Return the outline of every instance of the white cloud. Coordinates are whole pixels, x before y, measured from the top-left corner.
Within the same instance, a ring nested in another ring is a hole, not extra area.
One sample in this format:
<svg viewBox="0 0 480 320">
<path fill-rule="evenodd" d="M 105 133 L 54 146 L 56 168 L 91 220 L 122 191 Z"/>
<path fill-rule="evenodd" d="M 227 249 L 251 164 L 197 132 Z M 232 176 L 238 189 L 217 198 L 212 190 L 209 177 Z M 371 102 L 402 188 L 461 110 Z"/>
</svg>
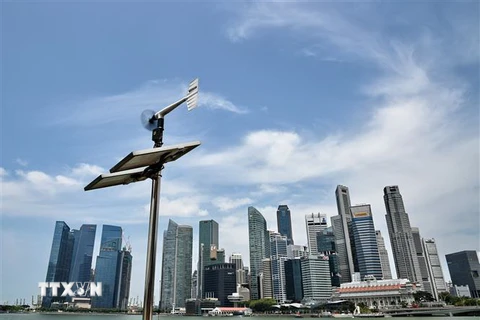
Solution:
<svg viewBox="0 0 480 320">
<path fill-rule="evenodd" d="M 84 163 L 79 163 L 76 167 L 72 169 L 72 175 L 82 177 L 98 176 L 99 175 L 106 172 L 106 170 L 96 165 L 92 165 Z"/>
<path fill-rule="evenodd" d="M 26 167 L 28 164 L 29 163 L 25 160 L 19 158 L 18 157 L 15 161 L 20 165 L 24 167 Z"/>
<path fill-rule="evenodd" d="M 237 106 L 230 101 L 219 95 L 214 93 L 207 92 L 203 92 L 199 94 L 199 106 L 204 106 L 210 109 L 219 109 L 239 114 L 244 114 L 249 112 L 248 109 Z"/>
<path fill-rule="evenodd" d="M 209 215 L 208 210 L 201 208 L 202 198 L 193 196 L 183 197 L 172 199 L 170 197 L 162 196 L 160 199 L 160 214 L 164 216 L 177 217 L 204 217 Z M 145 207 L 147 213 L 150 209 L 150 205 Z"/>
<path fill-rule="evenodd" d="M 229 210 L 237 208 L 241 206 L 245 206 L 250 204 L 254 201 L 253 200 L 249 198 L 244 198 L 234 199 L 226 197 L 217 197 L 212 200 L 212 204 L 216 207 L 220 209 L 220 211 L 229 211 Z"/>
<path fill-rule="evenodd" d="M 8 172 L 2 167 L 0 167 L 0 177 L 7 176 L 8 174 Z"/>
</svg>

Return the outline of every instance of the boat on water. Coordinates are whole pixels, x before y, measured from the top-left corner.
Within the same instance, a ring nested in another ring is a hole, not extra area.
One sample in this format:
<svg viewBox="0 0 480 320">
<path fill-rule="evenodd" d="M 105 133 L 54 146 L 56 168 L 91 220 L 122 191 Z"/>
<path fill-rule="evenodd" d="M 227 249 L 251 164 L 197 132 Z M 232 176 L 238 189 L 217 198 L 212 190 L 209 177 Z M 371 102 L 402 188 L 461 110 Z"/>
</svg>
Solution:
<svg viewBox="0 0 480 320">
<path fill-rule="evenodd" d="M 385 314 L 381 313 L 363 313 L 358 314 L 356 314 L 355 313 L 354 318 L 381 318 L 385 317 Z"/>
<path fill-rule="evenodd" d="M 336 318 L 352 318 L 355 316 L 351 313 L 333 313 L 332 312 L 331 317 Z"/>
</svg>

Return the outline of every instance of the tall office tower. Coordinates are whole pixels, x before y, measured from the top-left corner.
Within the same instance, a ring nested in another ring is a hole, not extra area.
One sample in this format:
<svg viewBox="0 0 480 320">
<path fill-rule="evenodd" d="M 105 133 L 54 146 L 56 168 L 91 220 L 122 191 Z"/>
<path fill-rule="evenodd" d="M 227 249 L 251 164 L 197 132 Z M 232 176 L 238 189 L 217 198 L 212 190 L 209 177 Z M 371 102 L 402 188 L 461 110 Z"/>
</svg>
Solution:
<svg viewBox="0 0 480 320">
<path fill-rule="evenodd" d="M 382 268 L 383 280 L 393 279 L 392 278 L 391 270 L 389 261 L 388 252 L 385 245 L 384 239 L 382 235 L 380 230 L 375 231 L 376 235 L 377 243 L 380 259 L 381 266 Z"/>
<path fill-rule="evenodd" d="M 272 266 L 271 260 L 270 258 L 266 258 L 261 260 L 261 270 L 258 283 L 259 282 L 260 283 L 259 294 L 259 298 L 264 299 L 269 298 L 273 298 L 273 293 L 272 272 L 271 274 Z"/>
<path fill-rule="evenodd" d="M 292 245 L 294 244 L 292 232 L 291 215 L 290 209 L 289 209 L 287 205 L 279 205 L 277 211 L 277 224 L 278 232 L 282 235 L 287 237 L 287 243 L 288 245 Z"/>
<path fill-rule="evenodd" d="M 422 242 L 419 230 L 420 229 L 416 227 L 412 227 L 412 234 L 417 258 L 420 269 L 420 274 L 421 274 L 423 290 L 428 292 L 434 296 L 434 293 L 431 281 L 427 267 L 427 263 L 423 248 Z"/>
<path fill-rule="evenodd" d="M 368 275 L 373 276 L 377 279 L 382 279 L 383 277 L 375 230 L 370 204 L 364 204 L 350 207 L 352 217 L 351 224 L 351 238 L 353 238 L 355 252 L 354 267 L 356 272 L 359 272 L 362 279 Z"/>
<path fill-rule="evenodd" d="M 118 273 L 118 289 L 116 301 L 116 307 L 121 310 L 127 310 L 129 298 L 130 287 L 132 266 L 132 262 L 133 258 L 130 251 L 126 248 L 122 248 L 124 249 L 120 252 L 120 261 L 119 265 L 120 269 Z"/>
<path fill-rule="evenodd" d="M 303 290 L 301 268 L 301 258 L 296 258 L 294 259 L 290 259 L 285 262 L 285 282 L 287 299 L 293 302 L 300 303 L 303 298 Z"/>
<path fill-rule="evenodd" d="M 350 236 L 349 225 L 351 218 L 350 205 L 351 207 L 349 191 L 347 186 L 338 185 L 335 192 L 338 214 L 337 216 L 332 216 L 331 221 L 333 229 L 335 235 L 336 249 L 339 261 L 339 266 L 341 278 L 340 277 L 341 283 L 352 282 L 352 274 L 354 270 L 353 260 Z"/>
<path fill-rule="evenodd" d="M 324 256 L 309 256 L 311 257 L 301 259 L 301 268 L 303 291 L 304 299 L 319 301 L 327 301 L 331 298 L 332 294 L 330 271 L 328 257 Z"/>
<path fill-rule="evenodd" d="M 196 269 L 193 273 L 192 277 L 191 286 L 191 297 L 192 299 L 196 299 L 197 297 L 197 271 Z"/>
<path fill-rule="evenodd" d="M 225 251 L 222 247 L 222 249 L 217 249 L 216 254 L 216 259 L 213 263 L 213 264 L 218 263 L 225 263 Z"/>
<path fill-rule="evenodd" d="M 165 310 L 172 310 L 175 308 L 185 307 L 185 300 L 190 298 L 190 290 L 192 271 L 192 253 L 193 231 L 192 226 L 179 225 L 170 219 L 169 221 L 168 228 L 164 233 L 162 261 L 161 291 L 160 304 L 160 309 Z"/>
<path fill-rule="evenodd" d="M 402 197 L 399 190 L 398 186 L 386 186 L 384 189 L 384 199 L 387 215 L 386 213 L 386 218 L 397 275 L 398 279 L 407 279 L 413 282 L 421 283 L 422 281 L 421 273 L 417 257 L 411 228 L 408 214 L 406 213 Z"/>
<path fill-rule="evenodd" d="M 287 248 L 288 238 L 284 236 L 279 233 L 270 234 L 270 241 L 271 263 L 272 276 L 273 294 L 274 299 L 276 299 L 278 303 L 284 303 L 286 299 L 285 275 L 284 264 L 287 259 Z"/>
<path fill-rule="evenodd" d="M 445 255 L 446 257 L 447 263 L 453 285 L 460 286 L 464 285 L 468 285 L 470 290 L 471 297 L 476 298 L 480 298 L 480 266 L 478 258 L 477 252 L 473 250 L 467 250 L 458 252 Z"/>
<path fill-rule="evenodd" d="M 85 224 L 81 226 L 80 230 L 73 230 L 75 239 L 70 275 L 70 282 L 89 282 L 91 277 L 91 273 L 93 252 L 95 240 L 96 229 L 96 225 L 87 224 L 86 226 Z"/>
<path fill-rule="evenodd" d="M 250 269 L 250 275 L 251 279 L 250 284 L 250 288 L 251 300 L 255 300 L 259 299 L 260 295 L 257 276 L 258 277 L 261 271 L 262 260 L 270 257 L 270 252 L 269 233 L 267 230 L 267 224 L 265 219 L 261 213 L 254 207 L 248 207 L 248 216 L 249 238 Z"/>
<path fill-rule="evenodd" d="M 215 220 L 211 219 L 212 220 L 203 220 L 199 222 L 199 245 L 198 264 L 197 268 L 198 272 L 198 277 L 197 284 L 198 282 L 197 298 L 201 299 L 204 297 L 203 292 L 203 273 L 204 267 L 212 264 L 216 263 L 217 255 L 217 250 L 219 247 L 219 228 L 218 224 Z"/>
<path fill-rule="evenodd" d="M 56 221 L 50 255 L 45 282 L 68 282 L 73 251 L 74 243 L 74 234 L 70 232 L 69 226 L 63 221 Z M 65 298 L 60 296 L 63 292 L 60 288 L 58 294 L 59 297 L 52 297 L 51 289 L 47 288 L 47 294 L 42 301 L 42 307 L 49 308 L 52 302 L 61 302 L 65 301 Z"/>
<path fill-rule="evenodd" d="M 301 245 L 287 245 L 287 255 L 288 259 L 291 259 L 304 257 L 308 256 L 308 247 Z"/>
<path fill-rule="evenodd" d="M 423 251 L 425 255 L 427 264 L 427 269 L 429 273 L 429 277 L 432 285 L 433 292 L 433 296 L 437 301 L 439 298 L 439 293 L 448 291 L 445 282 L 441 265 L 435 241 L 435 239 L 422 239 Z"/>
<path fill-rule="evenodd" d="M 236 284 L 235 269 L 235 265 L 231 263 L 217 263 L 219 264 L 214 264 L 204 267 L 204 276 L 205 298 L 217 298 L 220 303 L 220 306 L 229 307 L 233 307 L 233 302 L 228 301 L 228 296 L 236 292 L 237 289 Z"/>
<path fill-rule="evenodd" d="M 336 287 L 340 287 L 341 281 L 340 283 L 339 262 L 338 255 L 336 254 L 335 237 L 332 227 L 329 227 L 317 234 L 317 245 L 318 251 L 320 255 L 328 256 L 329 262 L 331 281 L 332 286 Z"/>
<path fill-rule="evenodd" d="M 102 295 L 92 297 L 92 308 L 117 308 L 118 286 L 118 271 L 120 267 L 120 252 L 122 244 L 122 228 L 117 226 L 107 225 L 103 225 L 102 232 L 99 257 L 97 256 L 95 272 L 95 282 L 102 282 Z"/>
<path fill-rule="evenodd" d="M 236 278 L 237 284 L 241 284 L 246 283 L 246 277 L 241 253 L 232 253 L 232 254 L 229 259 L 229 262 L 235 264 L 236 274 Z"/>
<path fill-rule="evenodd" d="M 313 213 L 305 215 L 305 219 L 307 236 L 308 246 L 310 255 L 318 255 L 317 244 L 317 233 L 322 231 L 327 228 L 327 224 L 326 215 L 318 213 L 316 214 Z"/>
</svg>

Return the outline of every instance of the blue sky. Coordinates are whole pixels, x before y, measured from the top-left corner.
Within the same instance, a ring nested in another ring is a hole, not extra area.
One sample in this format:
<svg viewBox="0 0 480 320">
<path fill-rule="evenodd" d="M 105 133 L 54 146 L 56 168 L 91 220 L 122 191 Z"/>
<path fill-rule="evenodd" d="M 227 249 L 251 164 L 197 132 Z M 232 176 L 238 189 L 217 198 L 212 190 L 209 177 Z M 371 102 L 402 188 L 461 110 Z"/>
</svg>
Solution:
<svg viewBox="0 0 480 320">
<path fill-rule="evenodd" d="M 55 220 L 64 220 L 74 229 L 85 223 L 121 225 L 134 250 L 131 296 L 142 299 L 150 183 L 144 183 L 84 193 L 83 186 L 131 151 L 151 147 L 150 133 L 140 125 L 139 116 L 144 109 L 158 110 L 182 96 L 190 79 L 200 77 L 200 107 L 189 113 L 184 106 L 166 118 L 165 144 L 202 140 L 202 145 L 184 158 L 166 166 L 162 187 L 160 231 L 166 229 L 169 218 L 194 227 L 194 264 L 198 256 L 197 221 L 212 218 L 220 223 L 220 245 L 229 254 L 240 251 L 248 264 L 247 206 L 254 205 L 265 215 L 271 229 L 276 230 L 276 206 L 286 203 L 292 209 L 295 243 L 306 243 L 304 215 L 314 212 L 336 215 L 334 188 L 339 183 L 350 187 L 352 203 L 371 203 L 376 228 L 381 230 L 390 251 L 382 190 L 385 185 L 399 185 L 412 225 L 419 227 L 423 238 L 436 238 L 444 267 L 445 278 L 449 278 L 443 254 L 465 249 L 480 250 L 479 227 L 479 4 L 475 2 L 430 2 L 255 3 L 249 2 L 159 3 L 2 2 L 2 13 L 1 202 L 1 261 L 0 303 L 38 294 L 37 282 L 44 281 Z"/>
</svg>

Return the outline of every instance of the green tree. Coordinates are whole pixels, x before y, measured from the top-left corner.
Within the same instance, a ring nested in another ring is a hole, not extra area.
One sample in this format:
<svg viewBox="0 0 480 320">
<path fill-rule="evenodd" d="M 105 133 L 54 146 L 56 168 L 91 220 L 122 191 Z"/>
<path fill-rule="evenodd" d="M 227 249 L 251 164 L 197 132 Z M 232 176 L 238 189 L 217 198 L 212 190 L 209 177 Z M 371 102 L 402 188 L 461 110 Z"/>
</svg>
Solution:
<svg viewBox="0 0 480 320">
<path fill-rule="evenodd" d="M 426 291 L 418 291 L 414 293 L 414 298 L 416 302 L 427 302 L 434 301 L 432 294 Z"/>
<path fill-rule="evenodd" d="M 272 306 L 276 304 L 276 300 L 272 299 L 260 299 L 258 300 L 253 300 L 249 301 L 249 307 L 255 312 L 265 312 L 271 310 Z"/>
</svg>

